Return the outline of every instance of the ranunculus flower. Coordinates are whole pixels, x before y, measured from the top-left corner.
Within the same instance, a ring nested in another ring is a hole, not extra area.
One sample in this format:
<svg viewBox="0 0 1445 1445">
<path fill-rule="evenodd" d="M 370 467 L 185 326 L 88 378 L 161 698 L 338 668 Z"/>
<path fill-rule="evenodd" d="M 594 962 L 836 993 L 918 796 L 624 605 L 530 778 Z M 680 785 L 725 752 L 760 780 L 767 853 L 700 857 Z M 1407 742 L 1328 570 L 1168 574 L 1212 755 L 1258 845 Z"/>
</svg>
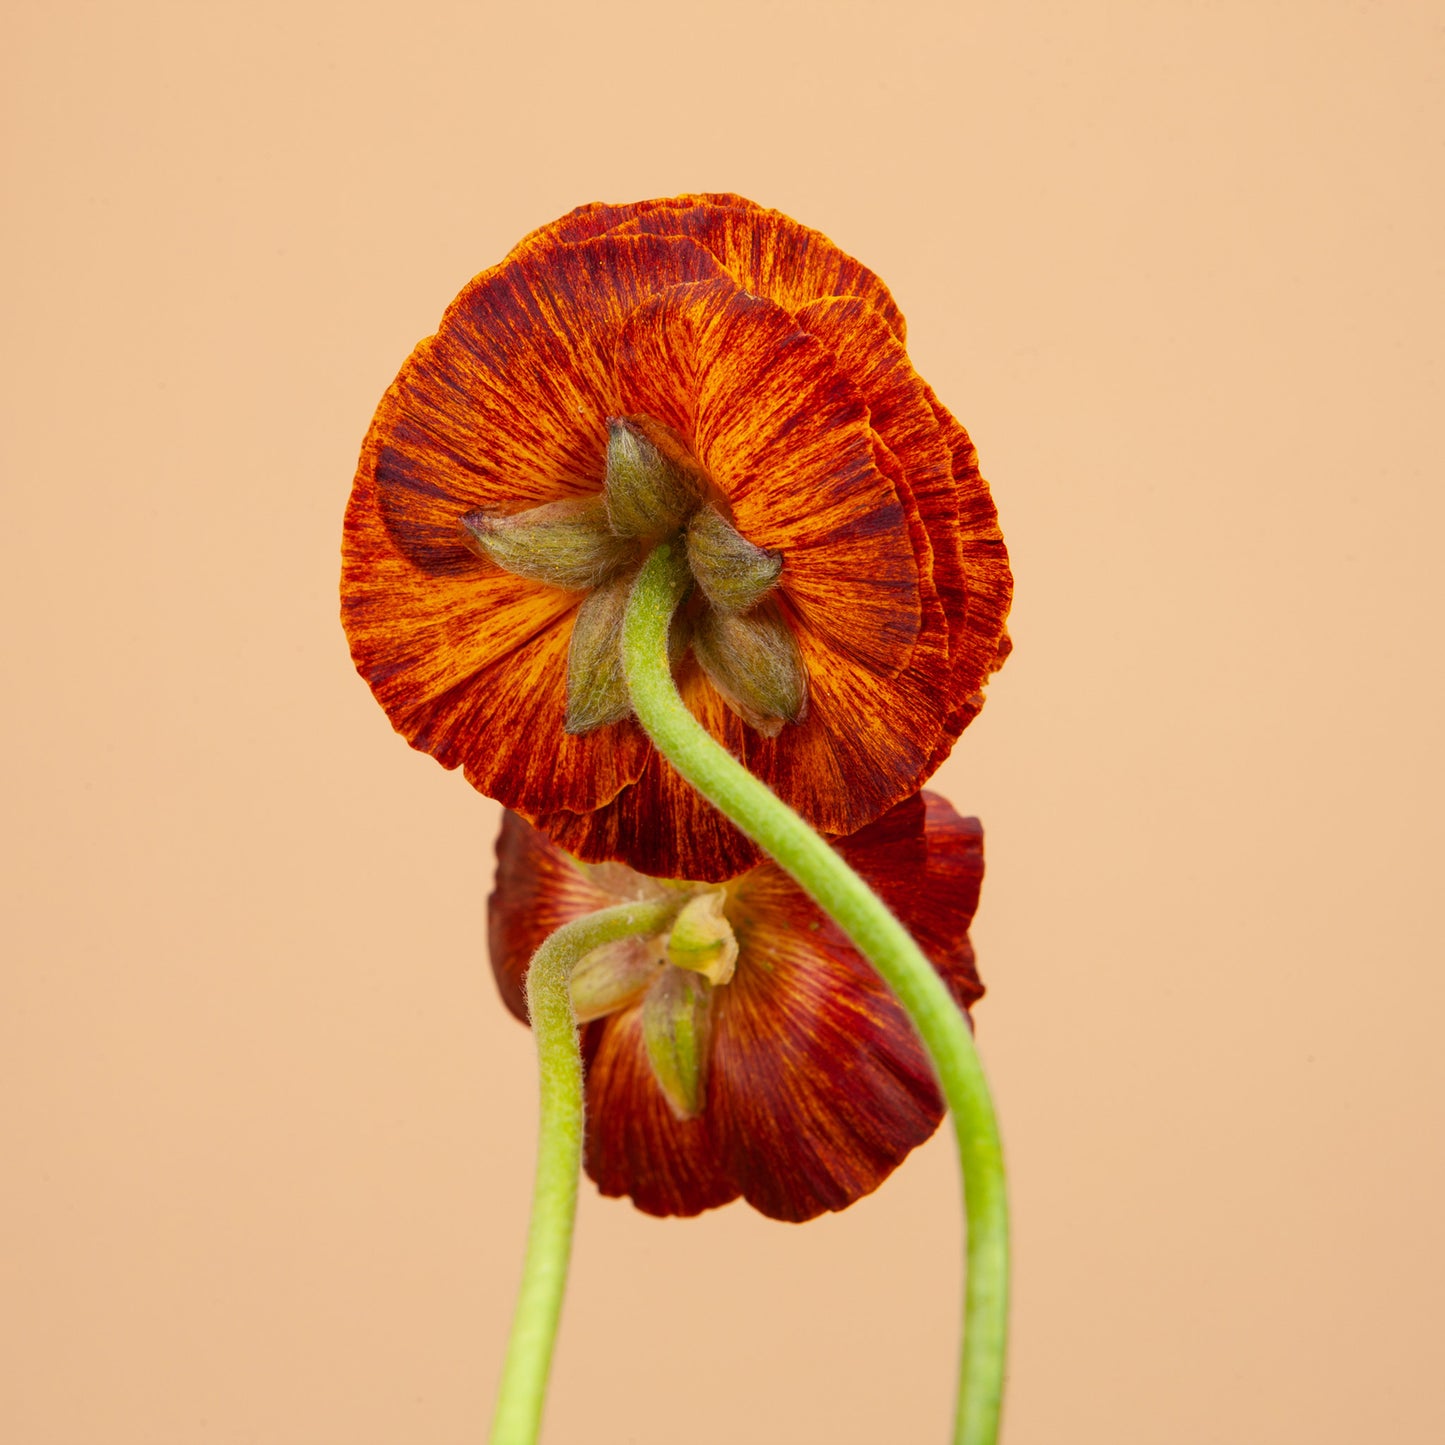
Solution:
<svg viewBox="0 0 1445 1445">
<path fill-rule="evenodd" d="M 993 505 L 968 436 L 909 365 L 901 314 L 881 280 L 818 233 L 735 196 L 688 196 L 621 206 L 588 205 L 525 238 L 501 264 L 473 279 L 406 363 L 379 406 L 363 448 L 344 531 L 343 617 L 356 663 L 401 734 L 586 860 L 622 859 L 652 875 L 722 881 L 759 860 L 756 848 L 673 774 L 629 716 L 617 663 L 617 631 L 628 584 L 647 548 L 669 535 L 684 545 L 697 584 L 676 629 L 677 680 L 689 707 L 735 755 L 826 835 L 848 836 L 918 789 L 981 705 L 983 683 L 1005 654 L 1011 579 Z"/>
<path fill-rule="evenodd" d="M 901 1007 L 843 935 L 776 865 L 768 861 L 719 886 L 648 878 L 618 863 L 590 865 L 571 858 L 515 814 L 506 814 L 499 842 L 497 885 L 490 901 L 490 955 L 502 995 L 513 1012 L 525 1020 L 525 977 L 530 957 L 549 932 L 578 916 L 631 899 L 674 895 L 680 910 L 669 934 L 599 948 L 580 963 L 571 983 L 586 1063 L 586 1169 L 604 1194 L 630 1196 L 641 1210 L 660 1215 L 692 1215 L 742 1196 L 766 1215 L 795 1222 L 844 1207 L 879 1185 L 911 1149 L 931 1136 L 944 1112 L 925 1055 Z M 912 932 L 964 1009 L 982 996 L 968 935 L 983 872 L 982 829 L 934 794 L 909 797 L 837 847 Z"/>
</svg>

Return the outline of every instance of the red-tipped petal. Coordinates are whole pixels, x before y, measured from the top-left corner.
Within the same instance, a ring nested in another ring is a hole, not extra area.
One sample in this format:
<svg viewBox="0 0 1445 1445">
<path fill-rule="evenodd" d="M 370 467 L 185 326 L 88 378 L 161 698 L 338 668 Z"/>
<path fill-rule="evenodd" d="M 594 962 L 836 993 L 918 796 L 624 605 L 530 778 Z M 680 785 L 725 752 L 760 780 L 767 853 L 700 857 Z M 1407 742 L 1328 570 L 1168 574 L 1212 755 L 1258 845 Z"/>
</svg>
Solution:
<svg viewBox="0 0 1445 1445">
<path fill-rule="evenodd" d="M 739 1190 L 719 1172 L 718 1153 L 704 1118 L 683 1123 L 674 1116 L 652 1073 L 642 1035 L 640 1004 L 583 1027 L 586 1099 L 586 1165 L 604 1195 L 630 1195 L 648 1213 L 692 1215 L 736 1198 Z M 506 813 L 498 840 L 496 886 L 489 900 L 489 940 L 492 965 L 502 997 L 513 1013 L 526 1022 L 525 983 L 527 968 L 537 947 L 559 926 L 599 909 L 656 892 L 656 884 L 617 863 L 590 870 L 580 867 L 544 835 L 515 814 Z"/>
</svg>

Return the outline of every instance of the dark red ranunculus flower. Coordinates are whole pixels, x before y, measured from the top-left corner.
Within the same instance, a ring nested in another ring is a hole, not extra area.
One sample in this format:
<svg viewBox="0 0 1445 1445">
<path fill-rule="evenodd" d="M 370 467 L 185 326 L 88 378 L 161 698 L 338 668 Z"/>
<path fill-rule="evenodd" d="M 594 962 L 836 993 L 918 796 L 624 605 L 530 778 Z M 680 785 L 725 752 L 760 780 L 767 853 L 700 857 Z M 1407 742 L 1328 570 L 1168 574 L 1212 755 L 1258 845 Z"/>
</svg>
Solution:
<svg viewBox="0 0 1445 1445">
<path fill-rule="evenodd" d="M 842 934 L 774 863 L 765 862 L 720 886 L 647 878 L 618 863 L 588 865 L 568 856 L 518 816 L 508 813 L 498 843 L 499 868 L 490 906 L 490 955 L 502 995 L 512 1012 L 525 1019 L 525 975 L 532 953 L 550 932 L 574 918 L 627 899 L 674 894 L 682 907 L 669 935 L 609 945 L 582 960 L 572 982 L 586 1065 L 586 1169 L 605 1195 L 630 1196 L 639 1208 L 657 1215 L 692 1215 L 742 1196 L 767 1216 L 798 1222 L 846 1206 L 875 1187 L 938 1126 L 944 1108 L 920 1044 L 898 1003 Z M 905 800 L 837 847 L 909 928 L 965 1010 L 983 994 L 968 935 L 983 872 L 982 833 L 978 820 L 961 818 L 943 798 L 926 792 Z"/>
<path fill-rule="evenodd" d="M 687 703 L 715 736 L 825 835 L 848 836 L 918 790 L 981 705 L 984 682 L 1004 656 L 1011 578 L 994 508 L 968 436 L 908 363 L 902 316 L 881 280 L 817 232 L 736 196 L 708 195 L 582 208 L 525 238 L 503 262 L 473 279 L 407 361 L 378 408 L 362 452 L 345 524 L 342 614 L 356 664 L 401 734 L 586 860 L 622 859 L 652 875 L 722 881 L 759 861 L 759 851 L 665 766 L 628 712 L 616 667 L 615 631 L 627 585 L 648 547 L 670 535 L 683 543 L 697 584 L 678 631 L 677 677 Z"/>
</svg>

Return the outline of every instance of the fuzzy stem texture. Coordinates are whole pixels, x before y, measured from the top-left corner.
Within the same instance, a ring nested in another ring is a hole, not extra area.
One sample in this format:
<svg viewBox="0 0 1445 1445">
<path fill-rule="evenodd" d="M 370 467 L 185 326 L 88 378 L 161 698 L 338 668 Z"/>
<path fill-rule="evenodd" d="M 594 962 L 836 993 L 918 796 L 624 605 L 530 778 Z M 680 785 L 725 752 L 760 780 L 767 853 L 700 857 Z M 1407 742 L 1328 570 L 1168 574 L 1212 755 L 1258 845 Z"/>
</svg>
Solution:
<svg viewBox="0 0 1445 1445">
<path fill-rule="evenodd" d="M 583 1073 L 577 1028 L 570 996 L 570 977 L 578 961 L 595 948 L 628 936 L 663 932 L 677 910 L 677 902 L 666 900 L 628 903 L 596 912 L 564 925 L 546 938 L 531 960 L 526 985 L 528 1011 L 538 1051 L 540 1080 L 540 1120 L 533 1202 L 521 1282 L 491 1431 L 491 1445 L 534 1445 L 538 1438 L 553 1349 L 566 1283 L 574 1225 L 583 1138 Z"/>
<path fill-rule="evenodd" d="M 883 903 L 822 836 L 740 764 L 689 712 L 677 690 L 666 653 L 670 621 L 691 584 L 680 545 L 656 546 L 640 572 L 631 593 L 623 629 L 623 664 L 632 705 L 641 725 L 678 773 L 778 862 L 847 935 L 901 1002 L 925 1046 L 952 1116 L 962 1170 L 967 1228 L 964 1320 L 954 1445 L 994 1445 L 998 1432 L 1005 1361 L 1008 1297 L 1008 1217 L 1001 1143 L 988 1087 L 966 1018 L 917 944 Z"/>
</svg>

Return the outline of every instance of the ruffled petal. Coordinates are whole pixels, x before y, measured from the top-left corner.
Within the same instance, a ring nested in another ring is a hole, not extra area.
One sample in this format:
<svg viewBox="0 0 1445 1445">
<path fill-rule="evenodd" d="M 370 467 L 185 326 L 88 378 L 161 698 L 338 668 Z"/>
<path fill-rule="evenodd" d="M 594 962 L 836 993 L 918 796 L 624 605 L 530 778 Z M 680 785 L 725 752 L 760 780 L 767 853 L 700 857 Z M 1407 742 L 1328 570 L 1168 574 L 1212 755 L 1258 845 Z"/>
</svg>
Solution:
<svg viewBox="0 0 1445 1445">
<path fill-rule="evenodd" d="M 968 932 L 977 909 L 984 870 L 983 831 L 978 818 L 960 816 L 946 799 L 928 790 L 893 808 L 873 824 L 836 845 L 845 858 L 885 900 L 936 967 L 962 1008 L 969 1008 L 984 994 Z M 920 832 L 925 845 L 920 856 Z"/>
<path fill-rule="evenodd" d="M 910 1023 L 871 968 L 833 925 L 776 866 L 768 862 L 734 884 L 730 908 L 741 951 L 733 982 L 716 994 L 708 1109 L 730 1172 L 751 1204 L 773 1217 L 800 1220 L 843 1207 L 881 1183 L 913 1147 L 931 1135 L 943 1113 L 930 1067 Z M 967 936 L 982 873 L 981 831 L 975 819 L 960 819 L 943 798 L 929 795 L 908 799 L 839 847 L 911 930 L 965 1008 L 982 994 Z"/>
<path fill-rule="evenodd" d="M 731 193 L 703 193 L 620 204 L 596 202 L 582 205 L 560 218 L 529 233 L 514 249 L 514 253 L 544 241 L 578 242 L 602 235 L 635 219 L 659 210 L 683 211 L 704 205 L 758 211 L 762 209 L 756 203 Z"/>
<path fill-rule="evenodd" d="M 619 724 L 593 743 L 563 733 L 566 649 L 578 596 L 509 575 L 467 551 L 457 521 L 470 509 L 516 510 L 601 488 L 606 440 L 605 417 L 618 409 L 610 349 L 623 319 L 652 287 L 719 274 L 712 257 L 685 239 L 604 237 L 581 244 L 541 246 L 478 277 L 448 310 L 437 335 L 418 347 L 383 400 L 364 446 L 346 522 L 343 549 L 343 617 L 357 666 L 403 736 L 450 768 L 462 765 L 476 787 L 534 818 L 550 807 L 587 811 L 637 777 L 649 747 L 633 723 Z"/>
<path fill-rule="evenodd" d="M 841 371 L 857 385 L 869 409 L 871 425 L 902 469 L 907 489 L 914 499 L 931 547 L 931 576 L 947 619 L 963 619 L 966 597 L 951 451 L 930 402 L 931 392 L 913 368 L 902 345 L 874 310 L 855 297 L 826 297 L 800 310 L 797 321 L 830 349 Z"/>
<path fill-rule="evenodd" d="M 605 466 L 606 418 L 619 408 L 610 360 L 614 340 L 628 314 L 645 298 L 669 286 L 721 275 L 718 265 L 704 249 L 681 238 L 604 236 L 576 245 L 553 243 L 528 248 L 474 279 L 448 308 L 436 335 L 416 347 L 378 409 L 362 460 L 374 469 L 378 507 L 399 551 L 422 568 L 455 567 L 460 540 L 458 517 L 471 510 L 514 511 L 600 490 Z"/>
<path fill-rule="evenodd" d="M 844 937 L 780 871 L 765 865 L 736 884 L 734 925 L 741 951 L 733 981 L 716 993 L 706 1116 L 717 1136 L 727 1170 L 752 1205 L 772 1217 L 799 1222 L 845 1206 L 877 1187 L 913 1147 L 930 1137 L 942 1116 L 942 1104 L 920 1045 L 899 1005 Z"/>
<path fill-rule="evenodd" d="M 919 625 L 918 578 L 905 509 L 889 479 L 876 467 L 866 405 L 856 388 L 840 373 L 826 347 L 804 333 L 783 309 L 720 280 L 674 287 L 641 304 L 626 321 L 617 352 L 618 385 L 634 409 L 662 419 L 689 439 L 699 460 L 731 508 L 733 523 L 749 542 L 784 556 L 781 590 L 802 626 L 880 671 L 894 671 L 911 650 Z"/>
<path fill-rule="evenodd" d="M 626 719 L 605 730 L 605 747 L 565 732 L 567 650 L 580 596 L 500 574 L 473 579 L 429 575 L 400 559 L 387 544 L 371 512 L 351 518 L 344 574 L 343 613 L 357 667 L 406 741 L 450 768 L 461 766 L 475 788 L 534 818 L 550 806 L 585 811 L 603 804 L 639 775 L 652 748 L 635 722 Z"/>
<path fill-rule="evenodd" d="M 881 316 L 901 344 L 907 337 L 902 314 L 882 279 L 820 233 L 777 211 L 746 204 L 708 204 L 704 198 L 689 197 L 687 205 L 655 204 L 614 227 L 614 234 L 652 234 L 689 237 L 705 247 L 747 292 L 774 301 L 793 314 L 821 296 L 856 296 Z"/>
<path fill-rule="evenodd" d="M 742 757 L 749 769 L 761 777 L 823 832 L 837 837 L 854 831 L 918 788 L 928 773 L 944 720 L 941 689 L 947 682 L 946 638 L 941 629 L 922 635 L 909 669 L 886 678 L 804 633 L 800 639 L 809 677 L 809 711 L 803 722 L 770 739 L 751 733 L 744 740 Z"/>
<path fill-rule="evenodd" d="M 345 520 L 341 613 L 355 664 L 400 734 L 448 768 L 463 767 L 475 787 L 533 816 L 545 805 L 589 809 L 605 801 L 638 776 L 650 747 L 633 722 L 611 729 L 612 746 L 594 751 L 564 731 L 566 652 L 580 596 L 506 574 L 470 554 L 463 571 L 423 571 L 399 554 L 375 507 L 375 479 L 366 472 L 366 454 Z"/>
<path fill-rule="evenodd" d="M 720 1168 L 720 1157 L 706 1112 L 685 1122 L 675 1117 L 652 1072 L 642 1035 L 642 1008 L 637 1005 L 589 1025 L 584 1031 L 587 1106 L 584 1157 L 586 1170 L 605 1196 L 630 1196 L 638 1208 L 649 1214 L 690 1216 L 736 1199 L 740 1190 Z"/>
<path fill-rule="evenodd" d="M 576 606 L 579 596 L 509 575 L 481 560 L 458 543 L 453 564 L 424 572 L 399 552 L 378 511 L 369 440 L 345 518 L 343 542 L 342 617 L 357 668 L 395 722 L 398 712 L 418 709 L 554 627 Z"/>
<path fill-rule="evenodd" d="M 1013 580 L 994 502 L 979 469 L 976 449 L 964 428 L 929 389 L 928 396 L 951 454 L 966 597 L 960 621 L 954 624 L 952 662 L 954 673 L 949 714 L 945 727 L 945 742 L 932 762 L 935 769 L 947 755 L 961 730 L 983 708 L 983 688 L 990 675 L 1001 667 L 1012 647 L 1005 626 L 1012 598 Z"/>
</svg>

